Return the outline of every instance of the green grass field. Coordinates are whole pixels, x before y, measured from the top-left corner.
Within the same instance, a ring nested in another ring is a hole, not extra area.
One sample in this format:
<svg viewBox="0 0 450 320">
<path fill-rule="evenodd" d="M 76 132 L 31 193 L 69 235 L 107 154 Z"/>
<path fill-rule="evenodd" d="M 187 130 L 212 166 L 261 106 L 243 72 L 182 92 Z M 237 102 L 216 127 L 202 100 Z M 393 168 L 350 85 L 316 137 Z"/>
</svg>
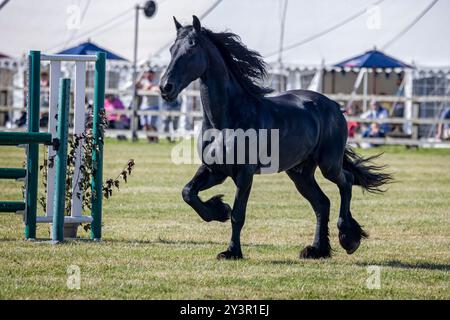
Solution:
<svg viewBox="0 0 450 320">
<path fill-rule="evenodd" d="M 313 261 L 298 260 L 299 251 L 313 240 L 315 217 L 307 202 L 297 192 L 285 174 L 257 176 L 249 202 L 242 240 L 245 259 L 241 261 L 216 261 L 215 255 L 226 248 L 230 234 L 230 223 L 204 223 L 181 198 L 181 189 L 194 173 L 197 165 L 173 165 L 170 159 L 171 144 L 152 145 L 142 142 L 134 144 L 109 140 L 105 148 L 105 177 L 116 176 L 129 158 L 135 159 L 136 167 L 129 181 L 110 199 L 104 201 L 103 242 L 70 241 L 60 245 L 51 245 L 46 241 L 28 242 L 24 240 L 21 215 L 0 214 L 0 299 L 79 299 L 88 298 L 111 299 L 369 299 L 450 299 L 450 152 L 446 150 L 406 150 L 402 148 L 388 148 L 382 158 L 397 180 L 384 195 L 363 194 L 356 186 L 353 193 L 352 213 L 371 235 L 351 257 L 339 246 L 336 225 L 339 202 L 338 189 L 320 176 L 320 184 L 332 201 L 330 222 L 331 242 L 335 251 L 332 259 Z M 0 167 L 21 167 L 24 157 L 23 149 L 2 147 L 0 151 Z M 20 182 L 0 181 L 0 200 L 17 200 L 21 198 Z M 67 267 L 78 265 L 81 272 L 81 290 L 70 290 L 67 286 Z M 234 190 L 231 180 L 204 193 L 203 198 L 222 192 L 227 202 L 232 201 Z M 367 288 L 368 266 L 380 266 L 380 289 Z M 49 239 L 49 224 L 38 225 L 38 238 Z M 79 235 L 85 238 L 89 235 L 79 227 Z M 369 155 L 375 151 L 363 151 Z"/>
</svg>

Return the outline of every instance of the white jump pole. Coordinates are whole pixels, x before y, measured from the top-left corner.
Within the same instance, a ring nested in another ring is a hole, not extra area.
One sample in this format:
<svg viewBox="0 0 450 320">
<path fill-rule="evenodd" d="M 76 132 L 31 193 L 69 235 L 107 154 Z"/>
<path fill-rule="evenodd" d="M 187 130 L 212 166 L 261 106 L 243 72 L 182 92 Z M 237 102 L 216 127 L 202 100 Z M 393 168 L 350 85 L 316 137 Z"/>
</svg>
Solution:
<svg viewBox="0 0 450 320">
<path fill-rule="evenodd" d="M 76 61 L 75 66 L 75 77 L 74 100 L 74 135 L 79 136 L 85 131 L 85 94 L 86 72 L 86 61 Z M 81 178 L 80 167 L 83 162 L 83 140 L 80 140 L 80 143 L 78 147 L 75 151 L 75 163 L 73 177 L 71 214 L 72 217 L 82 217 L 82 191 L 80 190 L 79 183 Z"/>
</svg>

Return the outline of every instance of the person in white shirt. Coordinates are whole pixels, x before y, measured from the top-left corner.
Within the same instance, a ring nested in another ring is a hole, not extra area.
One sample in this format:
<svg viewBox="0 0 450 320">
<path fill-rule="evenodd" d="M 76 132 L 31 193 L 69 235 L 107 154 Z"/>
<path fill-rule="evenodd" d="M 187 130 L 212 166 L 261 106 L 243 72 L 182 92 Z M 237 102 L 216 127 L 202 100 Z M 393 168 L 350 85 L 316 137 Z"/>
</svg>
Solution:
<svg viewBox="0 0 450 320">
<path fill-rule="evenodd" d="M 153 95 L 147 95 L 143 96 L 139 103 L 139 110 L 159 110 L 159 87 L 155 80 L 155 72 L 153 69 L 149 69 L 144 71 L 137 81 L 136 84 L 136 88 L 139 90 L 143 90 L 150 91 L 156 94 Z M 140 119 L 141 126 L 147 131 L 157 131 L 158 125 L 158 116 L 154 115 L 142 115 Z M 157 137 L 149 137 L 149 142 L 156 142 L 158 141 Z"/>
</svg>

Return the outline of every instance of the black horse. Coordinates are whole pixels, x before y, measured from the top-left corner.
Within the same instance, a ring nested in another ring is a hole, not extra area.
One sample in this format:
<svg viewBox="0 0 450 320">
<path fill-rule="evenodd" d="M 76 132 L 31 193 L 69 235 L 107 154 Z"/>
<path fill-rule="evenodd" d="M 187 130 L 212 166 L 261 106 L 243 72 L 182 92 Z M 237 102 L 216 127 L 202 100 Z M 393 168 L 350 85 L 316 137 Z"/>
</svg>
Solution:
<svg viewBox="0 0 450 320">
<path fill-rule="evenodd" d="M 160 82 L 161 96 L 168 101 L 174 100 L 183 89 L 193 81 L 200 78 L 200 90 L 204 116 L 201 130 L 252 129 L 278 129 L 278 145 L 279 155 L 278 172 L 286 171 L 298 190 L 310 203 L 316 215 L 317 223 L 313 244 L 301 250 L 300 258 L 323 258 L 331 256 L 328 227 L 330 202 L 315 180 L 314 173 L 318 166 L 324 177 L 337 185 L 340 192 L 341 202 L 338 223 L 340 245 L 351 255 L 359 247 L 361 239 L 368 236 L 351 214 L 350 205 L 353 184 L 371 192 L 381 192 L 380 187 L 391 180 L 391 175 L 380 172 L 384 167 L 371 164 L 372 158 L 362 158 L 346 146 L 347 136 L 347 125 L 339 104 L 316 92 L 301 90 L 288 91 L 273 97 L 265 97 L 271 90 L 257 84 L 266 77 L 266 65 L 259 54 L 243 45 L 237 35 L 228 32 L 216 33 L 202 27 L 198 18 L 194 15 L 192 26 L 183 26 L 174 18 L 178 37 L 170 49 L 171 61 Z M 217 259 L 242 259 L 240 235 L 245 219 L 246 208 L 254 175 L 260 173 L 263 167 L 258 159 L 257 163 L 203 163 L 193 178 L 183 189 L 181 197 L 206 221 L 226 221 L 231 215 L 232 235 L 228 250 L 218 254 Z M 218 195 L 204 202 L 199 197 L 199 192 L 224 182 L 227 177 L 232 177 L 237 189 L 232 210 Z M 201 151 L 208 147 L 209 142 L 202 142 Z"/>
</svg>

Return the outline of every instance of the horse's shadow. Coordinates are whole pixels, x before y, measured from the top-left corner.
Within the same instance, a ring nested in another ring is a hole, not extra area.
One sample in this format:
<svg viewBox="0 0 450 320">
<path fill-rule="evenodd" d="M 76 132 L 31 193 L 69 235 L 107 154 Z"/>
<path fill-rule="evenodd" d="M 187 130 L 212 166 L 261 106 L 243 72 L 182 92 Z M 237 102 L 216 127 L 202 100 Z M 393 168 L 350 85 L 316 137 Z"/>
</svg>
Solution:
<svg viewBox="0 0 450 320">
<path fill-rule="evenodd" d="M 157 244 L 170 245 L 181 245 L 204 246 L 212 245 L 219 246 L 227 246 L 229 242 L 223 241 L 224 242 L 219 241 L 205 240 L 207 241 L 189 240 L 177 240 L 161 238 L 151 239 L 129 239 L 123 238 L 117 239 L 103 238 L 101 242 L 108 243 L 126 244 L 133 245 L 153 245 Z M 271 248 L 278 246 L 273 244 L 268 244 L 249 243 L 242 246 L 245 247 L 252 247 Z M 81 243 L 86 242 L 91 242 L 92 240 L 87 237 L 80 237 L 74 238 L 68 238 L 66 239 L 68 243 L 79 242 Z M 16 238 L 0 238 L 0 242 L 16 242 L 24 239 Z M 34 242 L 39 243 L 46 243 L 52 240 L 49 238 L 39 238 Z"/>
<path fill-rule="evenodd" d="M 397 260 L 387 260 L 389 261 L 384 261 L 369 263 L 357 262 L 356 264 L 360 266 L 369 266 L 374 265 L 383 267 L 387 267 L 403 269 L 415 269 L 432 270 L 445 271 L 450 272 L 450 264 L 445 264 L 425 262 L 416 262 L 410 263 Z"/>
<path fill-rule="evenodd" d="M 223 241 L 219 241 L 205 240 L 201 241 L 195 240 L 177 240 L 161 238 L 144 240 L 130 239 L 106 239 L 103 241 L 113 243 L 132 244 L 153 245 L 157 244 L 170 245 L 182 245 L 203 246 L 213 245 L 216 246 L 227 246 L 229 242 Z M 276 245 L 272 244 L 247 243 L 242 247 L 253 247 L 268 248 L 277 247 Z"/>
<path fill-rule="evenodd" d="M 446 264 L 425 262 L 414 262 L 410 263 L 397 260 L 388 260 L 388 261 L 356 262 L 355 264 L 362 267 L 373 266 L 389 267 L 403 269 L 412 269 L 433 270 L 450 272 L 450 264 Z M 169 245 L 182 245 L 205 246 L 209 245 L 222 246 L 226 246 L 227 242 L 216 241 L 206 240 L 208 241 L 188 240 L 176 240 L 160 238 L 155 239 L 144 240 L 130 239 L 105 239 L 104 242 L 114 243 L 148 245 L 162 244 Z M 304 260 L 296 259 L 288 259 L 284 260 L 271 260 L 270 263 L 276 265 L 295 265 L 304 263 Z M 246 247 L 265 248 L 276 247 L 278 246 L 271 244 L 265 244 L 249 243 L 243 246 Z M 19 241 L 16 238 L 0 238 L 0 242 L 10 242 Z M 70 240 L 85 242 L 91 241 L 89 239 L 79 238 Z M 40 239 L 36 242 L 47 242 L 51 239 Z M 333 261 L 328 259 L 320 259 L 324 261 Z"/>
<path fill-rule="evenodd" d="M 371 263 L 363 262 L 356 262 L 355 264 L 362 267 L 373 266 L 389 267 L 393 268 L 406 269 L 411 269 L 434 270 L 450 272 L 450 264 L 444 264 L 424 262 L 420 262 L 410 263 L 404 262 L 397 260 L 388 260 L 390 261 L 375 262 Z M 288 259 L 286 260 L 274 260 L 270 261 L 271 264 L 278 265 L 291 265 L 300 264 L 304 263 L 304 260 L 296 259 L 298 260 Z M 330 261 L 332 260 L 325 260 Z"/>
</svg>

